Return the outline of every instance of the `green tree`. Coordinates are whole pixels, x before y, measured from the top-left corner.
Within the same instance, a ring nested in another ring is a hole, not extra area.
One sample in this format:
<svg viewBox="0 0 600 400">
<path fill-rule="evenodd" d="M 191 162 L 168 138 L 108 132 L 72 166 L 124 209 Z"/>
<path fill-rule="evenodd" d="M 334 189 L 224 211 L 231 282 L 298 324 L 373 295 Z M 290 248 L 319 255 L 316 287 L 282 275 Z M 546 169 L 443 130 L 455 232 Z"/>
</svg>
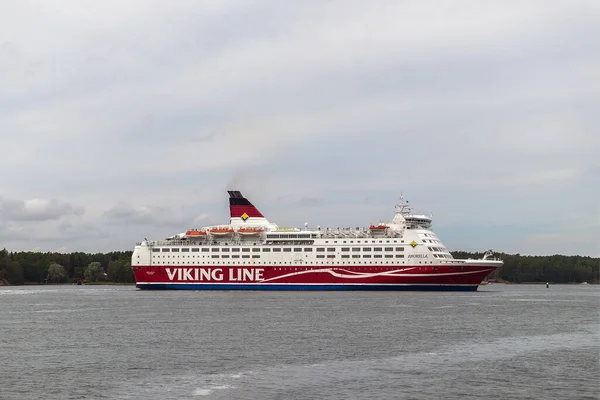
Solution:
<svg viewBox="0 0 600 400">
<path fill-rule="evenodd" d="M 124 260 L 110 260 L 108 267 L 107 278 L 109 281 L 123 283 L 129 283 L 134 282 L 133 274 L 130 263 Z"/>
<path fill-rule="evenodd" d="M 67 273 L 65 269 L 62 265 L 55 263 L 53 263 L 49 266 L 47 276 L 47 280 L 54 283 L 62 282 L 66 281 L 67 277 L 68 277 Z"/>
<path fill-rule="evenodd" d="M 86 268 L 84 272 L 84 277 L 87 282 L 96 282 L 100 280 L 104 280 L 104 270 L 100 262 L 91 262 Z"/>
<path fill-rule="evenodd" d="M 20 285 L 24 284 L 24 276 L 23 269 L 19 263 L 11 261 L 10 258 L 6 258 L 5 274 L 4 278 L 9 282 L 14 285 Z"/>
</svg>

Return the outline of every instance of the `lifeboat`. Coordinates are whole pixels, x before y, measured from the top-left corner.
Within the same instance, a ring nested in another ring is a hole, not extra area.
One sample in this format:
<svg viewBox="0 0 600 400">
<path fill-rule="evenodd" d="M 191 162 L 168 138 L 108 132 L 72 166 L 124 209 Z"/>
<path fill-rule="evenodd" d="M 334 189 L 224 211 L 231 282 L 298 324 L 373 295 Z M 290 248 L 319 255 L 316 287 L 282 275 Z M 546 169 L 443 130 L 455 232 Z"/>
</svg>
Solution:
<svg viewBox="0 0 600 400">
<path fill-rule="evenodd" d="M 218 236 L 225 236 L 230 235 L 234 232 L 233 228 L 229 227 L 214 227 L 216 228 L 212 228 L 208 231 L 213 235 Z"/>
<path fill-rule="evenodd" d="M 186 231 L 185 235 L 187 236 L 194 237 L 202 237 L 206 235 L 206 231 L 193 229 L 194 230 L 190 230 Z"/>
<path fill-rule="evenodd" d="M 240 228 L 237 230 L 238 234 L 247 236 L 256 235 L 261 233 L 265 230 L 262 228 L 258 228 L 260 227 L 253 228 L 248 227 L 244 228 Z"/>
<path fill-rule="evenodd" d="M 378 231 L 383 231 L 388 228 L 387 227 L 385 224 L 381 224 L 377 225 L 370 225 L 370 230 L 373 231 L 377 232 Z"/>
</svg>

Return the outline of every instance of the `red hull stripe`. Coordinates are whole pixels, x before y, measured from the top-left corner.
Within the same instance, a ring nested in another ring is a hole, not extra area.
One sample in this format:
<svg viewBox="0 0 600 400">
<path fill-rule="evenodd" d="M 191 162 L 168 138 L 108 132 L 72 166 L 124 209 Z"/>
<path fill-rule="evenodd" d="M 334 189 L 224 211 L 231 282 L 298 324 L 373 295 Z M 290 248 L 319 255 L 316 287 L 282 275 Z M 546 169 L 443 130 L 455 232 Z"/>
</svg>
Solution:
<svg viewBox="0 0 600 400">
<path fill-rule="evenodd" d="M 156 266 L 134 267 L 135 282 L 147 284 L 172 284 L 203 283 L 222 284 L 226 283 L 240 285 L 252 284 L 265 285 L 272 284 L 295 285 L 333 285 L 346 284 L 363 285 L 367 284 L 384 285 L 479 285 L 484 278 L 497 268 L 493 267 L 471 266 L 467 270 L 459 271 L 451 270 L 449 266 L 444 265 L 438 267 L 400 266 L 388 267 L 374 271 L 354 270 L 348 267 L 320 268 L 303 268 L 291 267 L 287 270 L 281 271 L 282 267 L 258 266 L 187 266 Z"/>
</svg>

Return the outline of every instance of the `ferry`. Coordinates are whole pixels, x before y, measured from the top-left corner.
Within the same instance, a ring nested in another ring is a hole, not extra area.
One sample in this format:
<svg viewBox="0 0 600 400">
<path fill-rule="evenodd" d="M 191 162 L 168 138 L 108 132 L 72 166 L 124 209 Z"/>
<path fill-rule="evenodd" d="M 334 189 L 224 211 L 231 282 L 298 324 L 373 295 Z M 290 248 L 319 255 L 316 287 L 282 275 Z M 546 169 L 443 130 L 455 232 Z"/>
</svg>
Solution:
<svg viewBox="0 0 600 400">
<path fill-rule="evenodd" d="M 230 190 L 229 195 L 230 220 L 228 224 L 190 229 L 162 240 L 144 240 L 135 245 L 131 262 L 137 289 L 211 290 L 409 290 L 432 291 L 476 291 L 488 275 L 503 265 L 503 261 L 494 257 L 492 251 L 486 251 L 482 259 L 455 259 L 431 228 L 432 215 L 416 214 L 402 196 L 391 220 L 360 228 L 309 228 L 307 224 L 302 228 L 286 228 L 269 221 L 240 191 Z"/>
</svg>

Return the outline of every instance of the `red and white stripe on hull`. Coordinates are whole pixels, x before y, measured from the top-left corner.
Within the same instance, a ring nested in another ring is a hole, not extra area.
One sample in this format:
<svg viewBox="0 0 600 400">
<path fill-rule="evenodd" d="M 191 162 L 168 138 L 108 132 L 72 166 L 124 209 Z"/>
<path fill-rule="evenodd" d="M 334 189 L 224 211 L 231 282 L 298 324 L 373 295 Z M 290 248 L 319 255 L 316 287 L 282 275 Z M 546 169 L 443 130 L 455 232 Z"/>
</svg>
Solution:
<svg viewBox="0 0 600 400">
<path fill-rule="evenodd" d="M 134 273 L 137 284 L 200 284 L 299 285 L 458 285 L 479 285 L 486 276 L 497 268 L 496 266 L 433 265 L 423 266 L 335 266 L 329 267 L 315 266 L 230 266 L 213 265 L 215 266 L 134 266 Z"/>
</svg>

